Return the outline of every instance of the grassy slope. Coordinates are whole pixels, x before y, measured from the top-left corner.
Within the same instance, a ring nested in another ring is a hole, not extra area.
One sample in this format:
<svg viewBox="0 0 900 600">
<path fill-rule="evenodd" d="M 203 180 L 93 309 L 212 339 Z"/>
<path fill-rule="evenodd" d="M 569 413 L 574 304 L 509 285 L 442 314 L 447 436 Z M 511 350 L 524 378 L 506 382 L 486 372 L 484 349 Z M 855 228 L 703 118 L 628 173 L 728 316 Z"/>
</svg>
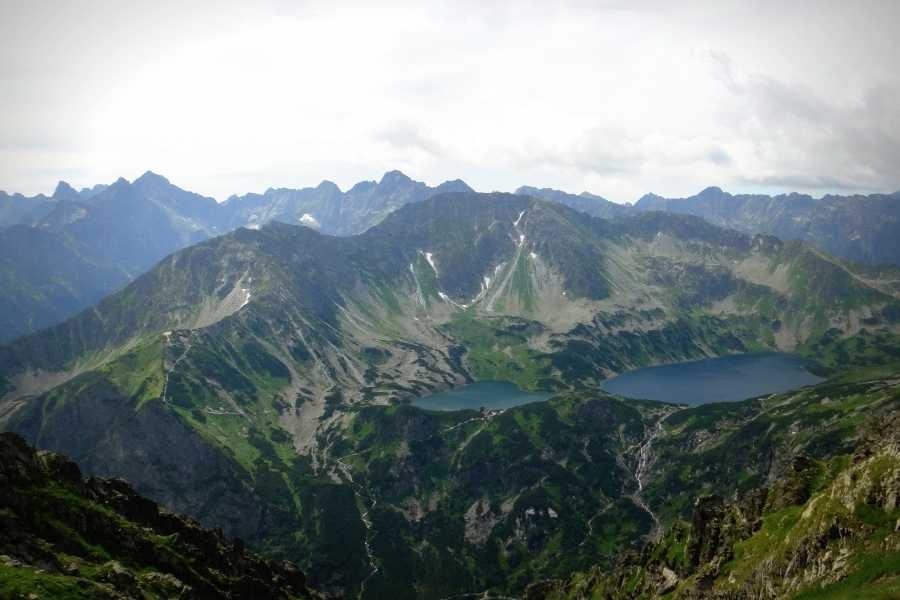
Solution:
<svg viewBox="0 0 900 600">
<path fill-rule="evenodd" d="M 118 597 L 117 593 L 149 599 L 177 597 L 217 597 L 260 594 L 275 598 L 311 597 L 301 573 L 244 553 L 242 545 L 233 545 L 217 533 L 202 529 L 195 523 L 165 512 L 120 481 L 82 480 L 76 466 L 56 455 L 36 454 L 19 439 L 6 433 L 0 440 L 0 461 L 4 488 L 0 495 L 0 513 L 5 529 L 0 545 L 0 598 L 39 597 L 66 599 Z"/>
<path fill-rule="evenodd" d="M 616 570 L 597 568 L 574 575 L 563 582 L 534 585 L 534 598 L 595 598 L 624 599 L 647 598 L 668 597 L 713 598 L 717 592 L 735 598 L 756 597 L 762 584 L 779 598 L 893 598 L 900 594 L 900 534 L 896 528 L 900 514 L 896 501 L 900 479 L 900 447 L 897 436 L 900 387 L 895 369 L 875 377 L 860 374 L 803 391 L 734 405 L 710 405 L 684 410 L 666 420 L 666 435 L 655 443 L 659 453 L 647 495 L 663 515 L 668 515 L 669 529 L 661 541 L 624 560 Z M 698 520 L 694 500 L 710 493 L 742 499 Z M 663 585 L 663 567 L 679 577 L 677 588 Z M 706 554 L 691 556 L 691 546 L 699 540 L 713 548 Z M 693 513 L 693 523 L 683 520 Z M 769 469 L 777 476 L 768 479 Z"/>
</svg>

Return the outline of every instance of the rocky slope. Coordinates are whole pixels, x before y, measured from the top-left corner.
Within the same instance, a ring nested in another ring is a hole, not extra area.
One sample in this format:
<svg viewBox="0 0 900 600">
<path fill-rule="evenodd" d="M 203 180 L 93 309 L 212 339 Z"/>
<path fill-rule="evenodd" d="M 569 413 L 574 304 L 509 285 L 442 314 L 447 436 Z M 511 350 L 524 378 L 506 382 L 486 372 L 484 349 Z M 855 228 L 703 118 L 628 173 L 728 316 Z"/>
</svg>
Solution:
<svg viewBox="0 0 900 600">
<path fill-rule="evenodd" d="M 196 522 L 169 512 L 138 494 L 124 480 L 83 479 L 78 466 L 57 454 L 36 451 L 15 434 L 0 433 L 0 518 L 3 534 L 0 538 L 0 595 L 4 598 L 107 598 L 111 599 L 192 598 L 267 598 L 292 599 L 321 597 L 307 588 L 305 575 L 289 563 L 265 560 L 244 550 L 242 541 L 227 541 L 220 532 L 201 528 Z"/>
<path fill-rule="evenodd" d="M 751 233 L 764 233 L 788 240 L 804 240 L 835 256 L 869 264 L 900 264 L 900 193 L 843 196 L 827 195 L 818 199 L 797 193 L 777 196 L 740 194 L 733 195 L 711 186 L 692 197 L 671 199 L 649 194 L 641 198 L 635 205 L 636 210 L 658 210 L 700 216 L 715 224 Z"/>
<path fill-rule="evenodd" d="M 218 206 L 215 200 L 180 190 L 159 176 L 149 172 L 131 183 L 121 179 L 106 188 L 78 193 L 61 183 L 53 197 L 44 202 L 48 209 L 39 216 L 0 230 L 0 276 L 4 284 L 0 290 L 0 343 L 52 325 L 93 304 L 147 270 L 167 254 L 217 234 Z"/>
<path fill-rule="evenodd" d="M 399 171 L 391 171 L 384 174 L 380 181 L 365 181 L 357 183 L 344 193 L 331 181 L 324 181 L 316 188 L 290 189 L 269 189 L 265 193 L 231 197 L 221 206 L 231 228 L 244 226 L 256 228 L 271 221 L 305 225 L 327 234 L 345 236 L 361 233 L 380 222 L 390 213 L 407 204 L 421 201 L 437 194 L 455 192 L 469 192 L 474 191 L 461 180 L 448 181 L 434 187 L 413 180 Z"/>
<path fill-rule="evenodd" d="M 829 388 L 826 401 L 856 403 L 853 420 L 864 420 L 862 425 L 851 429 L 845 420 L 840 443 L 815 426 L 797 427 L 794 433 L 819 438 L 817 445 L 782 443 L 782 453 L 763 487 L 737 493 L 737 499 L 727 500 L 720 495 L 701 495 L 695 500 L 690 521 L 675 520 L 663 538 L 623 558 L 615 568 L 599 567 L 560 581 L 533 582 L 525 596 L 530 599 L 618 599 L 684 598 L 688 599 L 889 598 L 900 596 L 900 532 L 898 528 L 900 485 L 900 415 L 897 411 L 898 383 L 896 377 L 859 382 L 860 390 L 846 398 L 836 394 L 841 388 Z M 864 418 L 862 414 L 878 413 L 878 417 Z M 805 413 L 822 417 L 822 410 Z M 725 494 L 729 485 L 717 488 Z M 778 399 L 782 407 L 789 401 Z"/>
<path fill-rule="evenodd" d="M 150 171 L 131 183 L 121 178 L 110 186 L 99 186 L 77 192 L 62 181 L 52 197 L 41 196 L 30 198 L 0 193 L 0 321 L 0 343 L 59 322 L 93 304 L 146 271 L 170 253 L 240 227 L 258 228 L 271 220 L 304 225 L 329 234 L 348 235 L 361 232 L 382 220 L 390 212 L 410 202 L 417 202 L 440 192 L 471 191 L 462 181 L 450 181 L 433 188 L 395 171 L 386 173 L 380 182 L 361 182 L 344 193 L 328 181 L 318 187 L 299 190 L 281 189 L 232 198 L 223 203 L 181 189 Z"/>
<path fill-rule="evenodd" d="M 537 188 L 530 186 L 522 186 L 516 189 L 515 194 L 528 196 L 562 204 L 579 211 L 597 217 L 608 219 L 633 215 L 635 211 L 632 206 L 612 202 L 600 196 L 584 192 L 577 194 L 572 194 L 550 188 Z"/>
<path fill-rule="evenodd" d="M 557 577 L 652 533 L 700 489 L 685 484 L 668 510 L 650 473 L 665 457 L 644 465 L 643 493 L 635 496 L 635 466 L 658 426 L 660 406 L 615 403 L 595 389 L 604 376 L 638 366 L 755 349 L 788 348 L 814 356 L 827 366 L 880 365 L 896 359 L 898 303 L 890 271 L 877 276 L 800 244 L 724 230 L 695 217 L 651 213 L 611 222 L 530 197 L 461 193 L 440 195 L 404 206 L 362 235 L 332 238 L 307 228 L 276 223 L 215 238 L 176 253 L 111 297 L 63 324 L 0 348 L 0 422 L 41 447 L 65 452 L 92 474 L 126 477 L 149 496 L 276 556 L 293 558 L 309 573 L 315 586 L 349 595 L 411 597 L 490 588 L 518 589 L 535 577 Z M 413 397 L 475 379 L 500 379 L 565 393 L 561 400 L 488 418 L 475 414 L 431 416 L 401 405 Z M 568 562 L 551 559 L 559 548 L 572 555 Z M 595 417 L 596 433 L 583 429 Z M 439 561 L 447 571 L 429 571 Z"/>
<path fill-rule="evenodd" d="M 817 199 L 807 195 L 795 193 L 772 196 L 761 194 L 730 194 L 717 187 L 706 188 L 698 194 L 684 198 L 667 198 L 653 194 L 644 195 L 633 205 L 616 204 L 586 192 L 576 195 L 553 189 L 522 186 L 517 193 L 561 203 L 591 215 L 607 218 L 630 216 L 646 211 L 660 211 L 701 217 L 713 224 L 751 234 L 771 235 L 783 240 L 798 240 L 807 242 L 834 256 L 871 265 L 900 264 L 900 248 L 897 241 L 900 230 L 900 193 L 860 195 L 827 195 Z"/>
<path fill-rule="evenodd" d="M 265 193 L 231 197 L 222 204 L 176 187 L 151 171 L 131 183 L 121 179 L 111 185 L 76 191 L 62 181 L 52 197 L 0 194 L 0 276 L 3 280 L 0 307 L 6 319 L 0 323 L 0 342 L 52 325 L 90 305 L 142 273 L 170 253 L 196 242 L 243 227 L 256 229 L 271 221 L 303 225 L 331 235 L 352 235 L 362 233 L 399 208 L 444 193 L 473 191 L 461 180 L 448 181 L 432 188 L 397 171 L 390 171 L 378 181 L 361 182 L 344 192 L 328 180 L 313 189 L 269 189 Z M 648 209 L 700 216 L 716 224 L 753 234 L 771 234 L 785 240 L 806 240 L 837 256 L 868 263 L 896 263 L 897 196 L 829 196 L 819 200 L 797 195 L 772 198 L 765 196 L 732 196 L 713 187 L 692 198 L 673 200 L 647 195 L 636 206 L 620 205 L 587 193 L 576 195 L 524 186 L 516 193 L 555 202 L 596 217 L 609 218 L 632 216 Z M 29 247 L 46 249 L 31 255 Z M 874 270 L 874 279 L 884 275 Z"/>
</svg>

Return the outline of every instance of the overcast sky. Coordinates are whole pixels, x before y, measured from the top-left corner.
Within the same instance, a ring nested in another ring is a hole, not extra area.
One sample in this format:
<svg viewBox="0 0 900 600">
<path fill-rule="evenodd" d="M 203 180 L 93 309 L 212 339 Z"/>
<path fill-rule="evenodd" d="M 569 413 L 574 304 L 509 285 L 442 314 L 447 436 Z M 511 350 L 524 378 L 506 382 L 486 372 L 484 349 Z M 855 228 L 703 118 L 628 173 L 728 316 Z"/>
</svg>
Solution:
<svg viewBox="0 0 900 600">
<path fill-rule="evenodd" d="M 900 1 L 726 2 L 406 2 L 165 2 L 0 0 L 0 90 L 0 190 L 50 193 L 59 178 L 79 187 L 154 170 L 181 187 L 219 198 L 274 187 L 303 187 L 329 178 L 343 188 L 395 168 L 431 184 L 459 177 L 480 191 L 511 190 L 523 184 L 597 193 L 615 201 L 633 201 L 646 192 L 682 197 L 714 184 L 731 191 L 867 192 L 900 190 Z"/>
</svg>

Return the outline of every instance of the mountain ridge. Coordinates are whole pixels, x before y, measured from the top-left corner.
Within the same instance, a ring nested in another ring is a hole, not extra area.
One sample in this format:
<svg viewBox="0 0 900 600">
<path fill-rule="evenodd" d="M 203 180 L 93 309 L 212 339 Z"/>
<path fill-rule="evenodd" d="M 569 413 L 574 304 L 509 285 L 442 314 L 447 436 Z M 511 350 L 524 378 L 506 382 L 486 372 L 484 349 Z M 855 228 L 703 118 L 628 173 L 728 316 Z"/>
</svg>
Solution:
<svg viewBox="0 0 900 600">
<path fill-rule="evenodd" d="M 372 227 L 401 206 L 447 192 L 472 192 L 471 188 L 458 178 L 432 188 L 397 171 L 387 171 L 379 181 L 359 182 L 345 192 L 326 180 L 313 189 L 271 188 L 264 193 L 233 196 L 223 203 L 179 189 L 162 176 L 148 170 L 132 183 L 122 178 L 110 185 L 76 191 L 61 181 L 53 197 L 40 195 L 31 199 L 0 193 L 0 237 L 9 236 L 8 228 L 15 225 L 44 230 L 59 238 L 56 243 L 66 255 L 64 260 L 75 267 L 70 273 L 58 274 L 48 256 L 40 266 L 32 260 L 32 273 L 23 273 L 15 259 L 25 250 L 14 245 L 30 230 L 23 230 L 5 244 L 11 249 L 2 267 L 6 281 L 0 304 L 11 317 L 0 331 L 0 342 L 53 324 L 102 298 L 174 251 L 211 236 L 220 235 L 241 226 L 255 228 L 273 219 L 314 228 L 334 235 L 352 235 Z M 566 205 L 582 212 L 606 218 L 618 218 L 651 208 L 699 215 L 715 223 L 747 232 L 772 234 L 785 239 L 802 239 L 817 243 L 832 254 L 871 263 L 895 262 L 893 247 L 898 220 L 895 203 L 878 200 L 897 196 L 848 197 L 826 196 L 814 203 L 832 203 L 841 209 L 814 212 L 809 197 L 797 195 L 774 197 L 732 196 L 717 188 L 708 188 L 694 197 L 675 201 L 647 194 L 635 205 L 620 205 L 586 192 L 575 195 L 548 188 L 541 189 L 524 186 L 517 191 Z M 752 208 L 731 216 L 720 211 L 737 211 L 742 202 Z M 871 210 L 856 210 L 865 202 L 879 204 Z M 861 222 L 858 212 L 878 215 Z M 762 198 L 768 198 L 764 208 L 753 208 Z M 714 202 L 708 210 L 693 204 Z M 43 280 L 31 281 L 38 274 Z M 731 198 L 723 205 L 720 199 Z"/>
</svg>

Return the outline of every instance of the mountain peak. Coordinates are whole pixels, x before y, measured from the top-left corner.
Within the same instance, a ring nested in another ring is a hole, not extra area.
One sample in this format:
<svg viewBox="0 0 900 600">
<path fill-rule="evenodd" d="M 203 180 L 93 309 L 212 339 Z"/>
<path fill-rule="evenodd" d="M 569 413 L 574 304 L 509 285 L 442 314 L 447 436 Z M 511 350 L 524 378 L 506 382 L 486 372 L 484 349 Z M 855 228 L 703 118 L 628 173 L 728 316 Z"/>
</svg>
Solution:
<svg viewBox="0 0 900 600">
<path fill-rule="evenodd" d="M 145 185 L 151 184 L 158 185 L 169 185 L 170 183 L 166 178 L 149 170 L 135 180 L 134 184 Z"/>
<path fill-rule="evenodd" d="M 329 180 L 323 180 L 317 187 L 316 189 L 323 192 L 342 193 L 338 185 L 333 182 Z"/>
<path fill-rule="evenodd" d="M 75 189 L 70 186 L 66 181 L 59 181 L 52 196 L 55 199 L 59 201 L 72 200 L 78 200 L 79 196 Z"/>
<path fill-rule="evenodd" d="M 667 203 L 667 200 L 663 197 L 654 193 L 646 193 L 638 199 L 634 206 L 640 210 L 663 210 Z"/>
<path fill-rule="evenodd" d="M 407 176 L 399 170 L 393 170 L 385 173 L 379 183 L 379 185 L 395 185 L 404 184 L 412 182 L 412 179 Z"/>
<path fill-rule="evenodd" d="M 461 179 L 447 180 L 436 187 L 435 189 L 441 192 L 475 192 L 472 188 Z"/>
<path fill-rule="evenodd" d="M 722 196 L 726 194 L 722 189 L 716 186 L 709 186 L 701 191 L 697 196 Z"/>
<path fill-rule="evenodd" d="M 378 185 L 375 181 L 366 181 L 361 181 L 354 184 L 352 188 L 348 192 L 349 194 L 360 193 L 364 192 Z"/>
</svg>

